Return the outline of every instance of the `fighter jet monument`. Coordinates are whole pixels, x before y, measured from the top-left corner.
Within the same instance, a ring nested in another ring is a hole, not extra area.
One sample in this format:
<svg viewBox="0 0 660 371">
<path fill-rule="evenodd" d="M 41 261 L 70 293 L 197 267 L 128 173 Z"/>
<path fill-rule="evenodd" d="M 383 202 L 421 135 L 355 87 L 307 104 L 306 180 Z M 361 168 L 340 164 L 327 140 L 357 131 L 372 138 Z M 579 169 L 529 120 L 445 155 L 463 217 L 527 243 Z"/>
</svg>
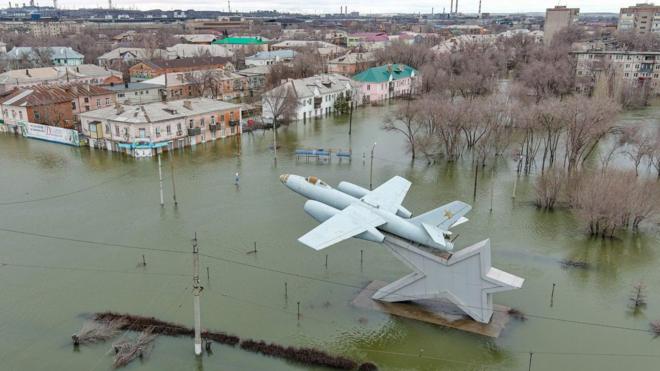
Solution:
<svg viewBox="0 0 660 371">
<path fill-rule="evenodd" d="M 468 221 L 464 216 L 471 210 L 471 206 L 460 201 L 455 201 L 415 217 L 401 205 L 412 183 L 397 175 L 372 191 L 348 182 L 341 182 L 336 190 L 315 176 L 306 177 L 285 174 L 280 177 L 281 182 L 295 192 L 309 199 L 303 209 L 321 224 L 300 238 L 300 242 L 316 250 L 320 250 L 342 241 L 353 237 L 383 244 L 393 255 L 411 268 L 412 273 L 378 290 L 371 298 L 387 302 L 396 302 L 435 299 L 448 299 L 474 320 L 483 323 L 488 323 L 493 315 L 492 293 L 522 288 L 523 279 L 492 267 L 490 256 L 490 241 L 486 240 L 444 256 L 440 253 L 453 251 L 452 233 L 450 229 Z"/>
</svg>

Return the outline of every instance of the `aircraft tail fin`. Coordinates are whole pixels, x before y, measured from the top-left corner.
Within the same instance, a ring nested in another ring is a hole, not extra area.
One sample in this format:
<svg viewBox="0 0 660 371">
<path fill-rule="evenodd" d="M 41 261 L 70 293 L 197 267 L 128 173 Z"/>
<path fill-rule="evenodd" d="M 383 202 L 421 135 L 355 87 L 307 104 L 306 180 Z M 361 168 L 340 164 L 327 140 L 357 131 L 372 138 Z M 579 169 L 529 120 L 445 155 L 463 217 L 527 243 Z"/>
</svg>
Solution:
<svg viewBox="0 0 660 371">
<path fill-rule="evenodd" d="M 435 226 L 442 230 L 447 231 L 451 228 L 463 223 L 468 220 L 463 216 L 471 210 L 471 206 L 461 201 L 452 202 L 413 218 L 411 220 L 414 224 L 421 225 L 426 224 Z"/>
</svg>

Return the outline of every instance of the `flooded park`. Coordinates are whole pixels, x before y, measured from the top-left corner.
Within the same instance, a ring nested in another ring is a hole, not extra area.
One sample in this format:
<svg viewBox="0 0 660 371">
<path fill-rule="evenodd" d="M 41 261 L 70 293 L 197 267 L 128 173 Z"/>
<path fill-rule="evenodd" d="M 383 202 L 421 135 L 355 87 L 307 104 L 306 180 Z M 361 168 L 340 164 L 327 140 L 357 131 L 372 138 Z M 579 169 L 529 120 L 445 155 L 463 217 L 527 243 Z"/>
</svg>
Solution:
<svg viewBox="0 0 660 371">
<path fill-rule="evenodd" d="M 112 364 L 108 342 L 73 349 L 71 337 L 93 313 L 108 311 L 150 316 L 191 327 L 193 321 L 191 240 L 196 232 L 201 258 L 201 328 L 292 346 L 311 347 L 362 362 L 372 362 L 383 370 L 653 370 L 660 364 L 660 341 L 649 332 L 649 322 L 660 319 L 660 241 L 657 226 L 647 225 L 638 233 L 627 233 L 614 240 L 590 239 L 569 210 L 541 211 L 534 204 L 534 174 L 516 176 L 516 164 L 510 155 L 479 174 L 474 201 L 474 167 L 469 154 L 453 164 L 411 162 L 402 136 L 382 130 L 384 118 L 396 105 L 355 110 L 350 137 L 348 117 L 331 117 L 279 128 L 276 166 L 274 160 L 272 131 L 257 131 L 164 154 L 163 163 L 165 206 L 160 207 L 158 168 L 156 159 L 136 159 L 117 153 L 72 147 L 0 134 L 0 330 L 0 360 L 3 370 L 109 370 Z M 410 272 L 408 268 L 378 244 L 351 239 L 317 253 L 296 240 L 318 224 L 303 211 L 304 200 L 280 184 L 280 174 L 314 175 L 333 186 L 343 180 L 369 187 L 372 146 L 374 187 L 399 174 L 413 183 L 404 205 L 416 215 L 457 199 L 474 205 L 468 222 L 456 228 L 456 249 L 490 238 L 494 266 L 526 279 L 522 289 L 495 295 L 495 303 L 521 310 L 527 320 L 511 320 L 499 338 L 493 339 L 357 308 L 350 302 L 371 280 L 392 281 Z M 191 338 L 159 336 L 149 357 L 126 368 L 139 370 L 309 370 L 309 366 L 249 352 L 237 347 L 215 344 L 212 355 L 194 358 Z M 294 155 L 297 148 L 352 151 L 352 160 L 309 161 Z M 658 108 L 621 114 L 620 125 L 658 125 Z M 640 281 L 647 286 L 646 308 L 633 314 L 628 305 L 633 286 Z M 565 265 L 563 261 L 580 261 L 582 266 Z M 173 183 L 178 206 L 173 204 Z"/>
</svg>

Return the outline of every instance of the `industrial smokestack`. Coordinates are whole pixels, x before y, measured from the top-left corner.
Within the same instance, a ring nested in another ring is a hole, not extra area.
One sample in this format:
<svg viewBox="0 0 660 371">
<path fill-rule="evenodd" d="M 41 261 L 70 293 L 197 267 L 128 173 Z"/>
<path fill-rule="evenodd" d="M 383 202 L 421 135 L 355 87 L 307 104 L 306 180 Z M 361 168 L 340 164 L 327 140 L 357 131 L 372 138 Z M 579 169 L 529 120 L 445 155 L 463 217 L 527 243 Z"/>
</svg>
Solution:
<svg viewBox="0 0 660 371">
<path fill-rule="evenodd" d="M 455 12 L 457 15 L 459 11 L 458 10 L 458 0 L 456 0 L 455 3 Z"/>
<path fill-rule="evenodd" d="M 454 4 L 454 0 L 451 0 L 450 9 L 450 10 L 449 14 L 453 14 Z"/>
<path fill-rule="evenodd" d="M 478 10 L 479 18 L 481 18 L 481 14 L 482 14 L 481 10 L 482 4 L 482 0 L 479 0 L 479 5 Z"/>
</svg>

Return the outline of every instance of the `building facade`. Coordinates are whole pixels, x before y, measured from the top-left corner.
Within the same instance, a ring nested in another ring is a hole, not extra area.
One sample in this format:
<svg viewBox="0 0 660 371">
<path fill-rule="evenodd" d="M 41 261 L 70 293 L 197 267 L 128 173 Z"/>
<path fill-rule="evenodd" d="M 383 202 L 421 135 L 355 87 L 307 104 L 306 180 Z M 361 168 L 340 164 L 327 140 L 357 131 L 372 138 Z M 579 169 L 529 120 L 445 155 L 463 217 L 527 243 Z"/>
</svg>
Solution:
<svg viewBox="0 0 660 371">
<path fill-rule="evenodd" d="M 621 31 L 630 31 L 641 34 L 652 33 L 660 33 L 660 6 L 649 3 L 642 3 L 631 7 L 621 8 L 619 18 L 617 29 Z"/>
<path fill-rule="evenodd" d="M 140 105 L 126 105 L 118 104 L 113 107 L 81 114 L 82 132 L 88 139 L 90 147 L 125 153 L 137 157 L 149 157 L 160 151 L 178 149 L 203 143 L 230 136 L 241 134 L 241 109 L 240 105 L 204 98 L 152 103 Z"/>
<path fill-rule="evenodd" d="M 546 45 L 550 44 L 555 34 L 561 30 L 572 25 L 577 21 L 579 14 L 579 8 L 569 8 L 565 6 L 555 6 L 554 8 L 550 8 L 546 10 L 544 29 L 544 41 Z"/>
<path fill-rule="evenodd" d="M 31 47 L 15 47 L 5 55 L 10 62 L 11 63 L 18 63 L 34 61 L 38 61 L 40 58 L 39 54 L 49 58 L 52 65 L 57 66 L 74 66 L 83 64 L 85 56 L 69 47 L 39 47 L 35 48 Z"/>
<path fill-rule="evenodd" d="M 359 82 L 360 86 L 358 100 L 361 104 L 378 103 L 395 97 L 408 96 L 413 95 L 420 81 L 417 71 L 409 66 L 401 64 L 389 64 L 370 68 L 354 76 L 353 80 Z"/>
<path fill-rule="evenodd" d="M 32 123 L 73 129 L 77 127 L 81 113 L 109 107 L 115 104 L 114 93 L 102 87 L 86 84 L 71 84 L 63 86 L 38 86 L 30 88 L 16 89 L 0 102 L 0 112 L 3 122 L 7 127 L 14 128 L 23 123 Z"/>
<path fill-rule="evenodd" d="M 359 84 L 347 77 L 337 74 L 323 74 L 307 78 L 299 79 L 291 79 L 285 82 L 281 85 L 263 94 L 262 99 L 262 118 L 267 122 L 272 122 L 274 117 L 278 112 L 280 103 L 285 95 L 292 94 L 297 103 L 294 112 L 291 113 L 291 118 L 297 120 L 304 120 L 316 117 L 320 117 L 334 113 L 336 109 L 335 103 L 340 99 L 349 100 L 356 95 Z"/>
<path fill-rule="evenodd" d="M 150 84 L 141 82 L 137 83 L 129 83 L 127 82 L 123 84 L 114 84 L 105 87 L 115 93 L 115 101 L 121 104 L 143 104 L 157 102 L 162 99 L 160 91 L 165 87 L 161 85 Z"/>
<path fill-rule="evenodd" d="M 160 60 L 142 61 L 135 64 L 129 68 L 129 73 L 131 82 L 138 82 L 154 78 L 167 73 L 177 73 L 201 70 L 222 69 L 229 63 L 229 59 L 222 57 L 195 57 L 189 58 L 166 60 Z"/>
<path fill-rule="evenodd" d="M 370 52 L 364 53 L 349 53 L 345 55 L 329 61 L 327 65 L 328 69 L 328 73 L 337 73 L 348 76 L 351 76 L 366 69 L 375 65 L 376 59 L 374 54 Z"/>
<path fill-rule="evenodd" d="M 574 52 L 577 58 L 576 79 L 576 87 L 578 91 L 587 94 L 598 93 L 605 88 L 610 95 L 625 88 L 642 89 L 649 89 L 650 93 L 656 95 L 660 94 L 660 52 L 597 51 Z"/>
</svg>

